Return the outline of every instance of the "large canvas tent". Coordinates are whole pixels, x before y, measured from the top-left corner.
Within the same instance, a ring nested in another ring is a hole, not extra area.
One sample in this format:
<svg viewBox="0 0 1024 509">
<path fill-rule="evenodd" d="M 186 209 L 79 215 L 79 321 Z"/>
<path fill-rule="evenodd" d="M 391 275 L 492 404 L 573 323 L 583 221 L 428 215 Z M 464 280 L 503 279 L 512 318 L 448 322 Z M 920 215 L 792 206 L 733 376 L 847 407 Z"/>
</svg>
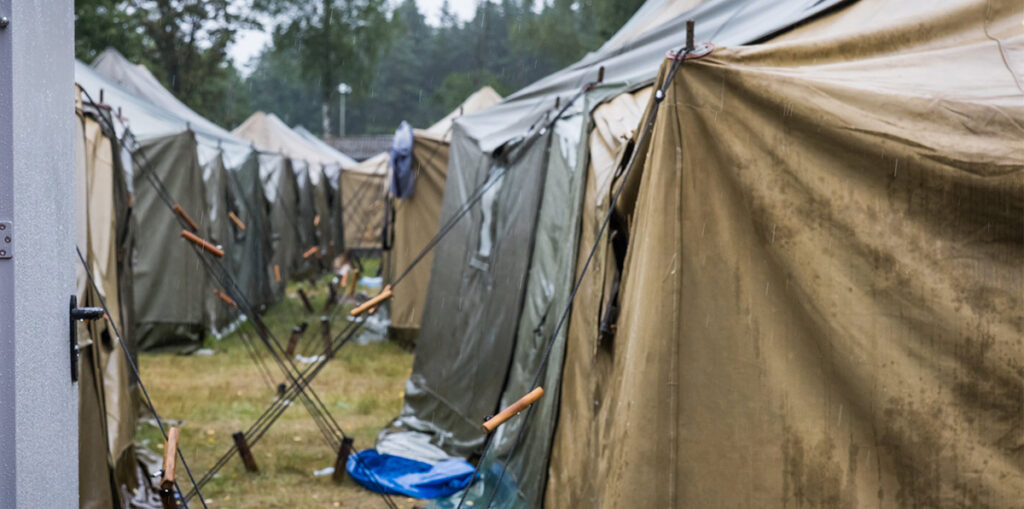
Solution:
<svg viewBox="0 0 1024 509">
<path fill-rule="evenodd" d="M 131 343 L 132 315 L 132 281 L 129 255 L 134 234 L 126 174 L 121 166 L 115 133 L 106 131 L 96 117 L 110 113 L 85 108 L 78 100 L 75 145 L 76 165 L 75 169 L 77 224 L 76 244 L 94 277 L 96 289 L 90 284 L 85 268 L 79 265 L 76 294 L 79 306 L 100 306 L 101 296 L 110 310 L 114 325 Z M 79 378 L 79 499 L 81 508 L 106 508 L 126 506 L 121 494 L 133 492 L 145 480 L 138 477 L 133 444 L 136 402 L 133 383 L 125 355 L 109 322 L 101 320 L 77 324 L 80 353 Z"/>
<path fill-rule="evenodd" d="M 101 89 L 117 113 L 117 122 L 127 126 L 128 138 L 142 145 L 171 136 L 184 137 L 177 145 L 182 151 L 177 153 L 161 152 L 156 159 L 140 151 L 133 158 L 142 165 L 165 166 L 166 172 L 189 173 L 191 177 L 170 194 L 179 201 L 190 201 L 189 205 L 179 203 L 200 226 L 202 236 L 232 253 L 235 242 L 266 235 L 265 231 L 243 230 L 228 219 L 228 211 L 242 216 L 244 211 L 236 206 L 232 190 L 239 176 L 233 173 L 254 159 L 253 151 L 248 143 L 202 117 L 175 98 L 144 66 L 133 64 L 112 48 L 99 55 L 89 73 L 81 69 L 82 80 L 93 83 L 91 92 L 97 100 Z M 179 307 L 188 302 L 189 311 L 177 313 L 179 317 L 188 316 L 188 322 L 165 322 L 158 326 L 143 326 L 140 344 L 145 348 L 173 347 L 197 341 L 204 327 L 221 328 L 237 316 L 237 311 L 218 299 L 212 291 L 212 280 L 203 288 L 192 282 L 184 293 L 167 292 L 167 284 L 175 284 L 175 266 L 162 263 L 164 255 L 183 262 L 194 258 L 189 247 L 177 241 L 171 250 L 163 250 L 163 242 L 139 247 L 136 260 L 142 263 L 154 262 L 151 283 L 157 285 Z M 250 267 L 254 259 L 231 256 L 223 262 L 230 275 L 266 273 L 265 267 Z M 135 168 L 139 197 L 144 201 L 149 197 L 157 200 L 152 184 L 145 178 L 145 168 Z M 169 227 L 174 225 L 173 215 L 168 219 L 160 201 L 153 201 L 152 213 Z M 150 300 L 136 304 L 150 310 L 148 314 L 154 317 L 162 312 L 159 302 Z M 246 296 L 255 306 L 269 303 L 265 294 L 257 292 Z M 164 233 L 150 228 L 150 218 L 139 211 L 137 216 L 150 235 Z M 261 213 L 261 209 L 251 208 L 244 212 L 243 221 L 262 222 L 251 215 Z M 202 318 L 196 318 L 195 302 L 202 302 Z M 202 182 L 196 188 L 194 174 L 197 168 Z M 175 175 L 171 180 L 180 180 L 183 176 Z M 196 193 L 203 193 L 201 203 Z M 204 271 L 189 270 L 200 275 Z"/>
<path fill-rule="evenodd" d="M 262 150 L 288 156 L 295 180 L 297 201 L 292 226 L 296 231 L 299 248 L 292 268 L 298 277 L 313 273 L 315 259 L 301 257 L 302 253 L 315 246 L 320 248 L 320 255 L 329 255 L 336 247 L 335 216 L 330 207 L 331 195 L 337 194 L 327 179 L 327 175 L 337 175 L 341 169 L 356 165 L 355 161 L 339 152 L 327 149 L 290 128 L 274 114 L 256 112 L 234 130 L 234 134 L 246 139 Z M 278 227 L 286 227 L 288 223 L 278 223 Z"/>
<path fill-rule="evenodd" d="M 641 162 L 627 184 L 638 192 L 619 205 L 619 217 L 633 217 L 621 282 L 620 317 L 613 340 L 602 345 L 575 315 L 597 315 L 600 302 L 576 301 L 547 497 L 547 507 L 785 507 L 1015 507 L 1024 482 L 1020 451 L 1024 285 L 1024 177 L 1020 119 L 1024 116 L 1024 37 L 1020 4 L 964 0 L 946 2 L 863 0 L 765 45 L 717 48 L 711 55 L 686 63 L 670 85 Z M 588 275 L 598 291 L 607 270 Z"/>
<path fill-rule="evenodd" d="M 383 229 L 385 224 L 387 204 L 386 198 L 389 157 L 387 153 L 382 153 L 360 163 L 353 168 L 341 171 L 338 180 L 341 196 L 344 242 L 344 250 L 355 252 L 364 252 L 380 250 L 383 246 Z"/>
<path fill-rule="evenodd" d="M 391 277 L 396 277 L 398 271 L 405 271 L 438 231 L 441 208 L 448 168 L 449 146 L 454 121 L 461 116 L 476 113 L 496 104 L 502 97 L 490 87 L 484 87 L 469 96 L 464 102 L 447 116 L 426 129 L 414 129 L 413 138 L 411 169 L 415 177 L 415 183 L 410 195 L 403 198 L 392 198 L 392 235 L 389 262 L 391 266 Z M 401 291 L 395 294 L 391 302 L 391 328 L 399 335 L 412 339 L 419 328 L 428 286 L 433 255 L 432 250 L 403 278 Z"/>
<path fill-rule="evenodd" d="M 725 43 L 747 43 L 778 33 L 841 2 L 724 1 L 699 2 L 648 2 L 608 43 L 576 64 L 518 92 L 488 111 L 456 120 L 441 221 L 452 215 L 487 179 L 500 179 L 437 247 L 412 376 L 406 386 L 405 408 L 395 424 L 400 428 L 429 434 L 434 444 L 451 454 L 466 456 L 479 452 L 484 440 L 478 424 L 502 403 L 516 400 L 528 390 L 568 299 L 575 263 L 580 211 L 589 156 L 585 135 L 594 128 L 590 113 L 599 105 L 622 94 L 636 91 L 652 83 L 665 54 L 685 42 L 685 19 L 697 18 L 697 38 L 712 36 Z M 551 344 L 551 359 L 543 382 L 550 390 L 534 412 L 545 417 L 534 419 L 515 452 L 510 450 L 520 431 L 516 423 L 503 427 L 495 438 L 494 452 L 483 467 L 485 481 L 494 481 L 487 474 L 513 463 L 504 479 L 512 489 L 503 489 L 502 504 L 538 505 L 543 493 L 547 458 L 554 426 L 565 328 Z M 602 74 L 605 82 L 583 89 Z"/>
<path fill-rule="evenodd" d="M 340 174 L 343 168 L 352 168 L 358 165 L 358 162 L 324 142 L 302 126 L 294 126 L 292 130 L 304 139 L 332 157 L 343 162 L 339 165 L 324 165 L 324 175 L 327 185 L 326 190 L 330 212 L 330 247 L 328 251 L 330 255 L 336 254 L 344 243 L 343 219 L 340 183 Z"/>
<path fill-rule="evenodd" d="M 133 213 L 139 226 L 132 255 L 134 274 L 134 306 L 137 344 L 140 349 L 190 348 L 198 344 L 207 325 L 204 303 L 210 285 L 204 272 L 195 270 L 195 256 L 189 246 L 177 238 L 181 229 L 173 213 L 162 200 L 146 175 L 151 172 L 163 180 L 168 192 L 199 222 L 201 236 L 208 236 L 209 224 L 205 221 L 206 199 L 194 134 L 183 120 L 151 103 L 134 95 L 101 76 L 81 62 L 76 62 L 76 80 L 92 100 L 99 101 L 102 89 L 105 103 L 111 105 L 118 124 L 126 126 L 120 135 L 135 157 L 127 159 L 132 165 Z"/>
</svg>

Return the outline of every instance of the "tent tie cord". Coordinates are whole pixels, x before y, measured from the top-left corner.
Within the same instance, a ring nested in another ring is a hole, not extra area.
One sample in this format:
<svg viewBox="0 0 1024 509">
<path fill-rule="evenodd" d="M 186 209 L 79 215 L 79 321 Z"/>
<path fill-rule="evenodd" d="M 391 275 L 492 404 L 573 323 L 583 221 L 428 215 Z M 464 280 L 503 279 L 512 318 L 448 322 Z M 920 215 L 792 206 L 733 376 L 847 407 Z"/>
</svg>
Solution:
<svg viewBox="0 0 1024 509">
<path fill-rule="evenodd" d="M 130 354 L 130 350 L 117 325 L 116 320 L 110 319 L 108 322 L 121 347 L 122 352 L 143 395 L 147 406 L 151 411 L 164 439 L 168 440 L 169 436 L 166 428 L 155 407 L 142 379 L 137 365 Z M 107 317 L 112 317 L 104 297 L 95 281 L 93 273 L 80 249 L 76 245 L 76 252 L 86 274 L 90 287 L 94 290 Z M 193 487 L 193 490 L 198 497 L 204 509 L 207 505 L 182 451 L 178 448 L 177 454 Z M 188 509 L 188 504 L 178 483 L 174 480 L 174 487 L 182 498 L 182 502 L 185 508 Z"/>
<path fill-rule="evenodd" d="M 555 341 L 566 321 L 582 282 L 588 271 L 601 240 L 615 212 L 617 203 L 625 187 L 626 180 L 636 165 L 639 150 L 635 150 L 627 161 L 623 162 L 625 169 L 620 178 L 621 183 L 609 203 L 608 211 L 600 227 L 582 268 L 574 283 L 572 290 L 556 325 L 547 343 L 531 385 L 537 387 L 548 363 Z M 654 95 L 654 104 L 636 145 L 641 148 L 649 137 L 662 102 L 680 67 L 693 49 L 688 45 L 678 50 L 672 60 L 672 65 L 661 88 L 657 89 Z M 464 490 L 456 509 L 462 509 L 470 490 L 469 488 L 477 478 L 480 468 L 490 451 L 493 440 L 489 438 L 483 454 L 475 467 L 470 482 Z M 491 508 L 508 468 L 504 466 L 501 470 L 485 509 Z M 513 457 L 526 430 L 526 425 L 521 425 L 506 457 Z M 536 407 L 530 404 L 523 419 L 528 422 Z M 692 31 L 693 23 L 687 23 L 688 30 Z"/>
</svg>

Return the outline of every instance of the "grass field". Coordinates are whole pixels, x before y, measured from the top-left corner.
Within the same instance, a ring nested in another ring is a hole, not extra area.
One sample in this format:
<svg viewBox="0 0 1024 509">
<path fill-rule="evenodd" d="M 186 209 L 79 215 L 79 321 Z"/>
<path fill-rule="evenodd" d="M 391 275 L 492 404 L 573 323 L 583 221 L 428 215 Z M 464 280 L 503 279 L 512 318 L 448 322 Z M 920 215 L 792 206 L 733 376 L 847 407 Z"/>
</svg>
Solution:
<svg viewBox="0 0 1024 509">
<path fill-rule="evenodd" d="M 247 429 L 274 399 L 275 390 L 258 370 L 236 331 L 220 340 L 208 338 L 204 346 L 214 351 L 213 356 L 145 354 L 140 359 L 142 375 L 161 417 L 181 421 L 181 447 L 197 479 L 232 445 L 232 433 Z M 304 406 L 296 400 L 252 450 L 261 473 L 247 473 L 236 455 L 202 491 L 210 507 L 265 508 L 307 508 L 327 507 L 368 508 L 384 507 L 381 498 L 347 479 L 339 486 L 328 476 L 315 477 L 312 472 L 333 465 L 336 455 L 328 446 Z M 411 370 L 413 356 L 389 341 L 360 346 L 352 342 L 343 347 L 311 384 L 346 433 L 354 437 L 357 451 L 373 446 L 377 434 L 401 409 L 404 384 Z M 310 323 L 298 351 L 320 345 L 320 312 L 328 291 L 324 283 L 289 285 L 286 298 L 269 310 L 263 319 L 282 343 L 286 343 L 292 327 L 303 321 Z M 137 440 L 160 454 L 163 442 L 156 427 L 144 422 L 139 424 Z M 310 295 L 316 313 L 308 313 L 295 293 L 301 287 Z M 259 346 L 277 383 L 284 381 L 280 371 L 266 356 L 266 348 Z M 332 321 L 332 331 L 339 331 L 348 313 L 338 311 Z M 401 507 L 412 507 L 414 500 L 395 497 Z M 183 471 L 178 475 L 183 491 L 190 487 Z"/>
</svg>

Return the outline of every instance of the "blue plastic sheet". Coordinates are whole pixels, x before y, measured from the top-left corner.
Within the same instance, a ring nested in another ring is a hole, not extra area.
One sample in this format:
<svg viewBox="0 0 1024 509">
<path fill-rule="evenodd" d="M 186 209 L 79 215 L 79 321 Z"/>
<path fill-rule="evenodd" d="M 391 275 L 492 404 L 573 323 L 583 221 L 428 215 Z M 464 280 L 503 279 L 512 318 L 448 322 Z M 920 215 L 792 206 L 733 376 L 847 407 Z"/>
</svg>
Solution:
<svg viewBox="0 0 1024 509">
<path fill-rule="evenodd" d="M 398 494 L 421 499 L 432 499 L 448 496 L 465 488 L 472 478 L 474 467 L 468 462 L 458 459 L 445 460 L 433 465 L 406 458 L 379 453 L 373 449 L 367 449 L 349 457 L 346 468 L 350 476 L 361 485 L 369 490 L 381 493 Z"/>
</svg>

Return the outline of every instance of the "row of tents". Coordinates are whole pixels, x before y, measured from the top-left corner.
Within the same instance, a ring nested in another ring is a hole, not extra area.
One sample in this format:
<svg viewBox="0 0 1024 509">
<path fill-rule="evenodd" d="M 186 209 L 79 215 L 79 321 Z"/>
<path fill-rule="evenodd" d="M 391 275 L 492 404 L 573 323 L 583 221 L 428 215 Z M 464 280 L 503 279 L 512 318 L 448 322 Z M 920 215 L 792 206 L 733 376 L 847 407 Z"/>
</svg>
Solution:
<svg viewBox="0 0 1024 509">
<path fill-rule="evenodd" d="M 264 195 L 268 238 L 251 240 L 233 266 L 254 302 L 269 303 L 281 291 L 269 266 L 285 270 L 283 282 L 311 271 L 300 252 L 328 236 L 348 249 L 389 248 L 384 279 L 396 282 L 391 310 L 394 332 L 415 339 L 415 359 L 401 414 L 378 438 L 378 451 L 429 462 L 448 457 L 479 458 L 479 475 L 465 496 L 476 506 L 519 507 L 922 506 L 1014 507 L 1024 479 L 1021 457 L 1024 309 L 1024 35 L 1021 6 L 988 0 L 649 0 L 597 51 L 491 106 L 455 113 L 434 130 L 398 129 L 394 149 L 331 177 L 322 160 L 282 153 L 305 135 L 262 134 L 281 122 L 268 115 L 245 123 L 250 137 L 265 136 L 261 151 L 180 111 L 170 121 L 135 94 L 123 93 L 94 69 L 80 64 L 78 81 L 92 96 L 105 87 L 111 116 L 122 105 L 139 152 L 158 162 L 191 150 L 195 163 L 152 165 L 179 201 L 217 239 L 215 220 L 206 169 L 219 158 L 228 197 Z M 140 338 L 162 338 L 169 326 L 146 313 L 146 301 L 173 310 L 212 304 L 194 257 L 144 253 L 148 244 L 173 249 L 173 217 L 141 226 L 156 197 L 145 197 L 138 169 L 101 183 L 130 188 L 106 213 L 115 218 L 127 198 L 138 228 L 107 229 L 92 262 L 119 269 L 103 288 L 120 290 L 122 321 Z M 481 421 L 536 386 L 547 390 L 540 402 L 486 437 Z M 309 167 L 319 165 L 326 200 L 296 196 L 318 185 Z M 211 322 L 170 321 L 176 334 L 194 333 Z M 683 55 L 687 20 L 696 20 L 696 48 Z M 152 289 L 195 291 L 195 301 L 155 295 Z M 133 271 L 134 288 L 121 289 L 122 266 Z M 242 204 L 231 210 L 246 223 L 258 220 Z M 124 468 L 111 448 L 107 473 Z M 461 505 L 457 498 L 433 502 L 438 507 Z M 97 381 L 114 369 L 97 364 Z M 343 204 L 366 201 L 358 214 Z M 107 437 L 117 423 L 108 409 Z M 125 251 L 141 257 L 126 265 Z"/>
<path fill-rule="evenodd" d="M 89 65 L 76 61 L 78 133 L 76 139 L 78 206 L 78 246 L 86 264 L 79 271 L 78 298 L 81 305 L 108 305 L 111 319 L 81 325 L 80 498 L 82 507 L 146 506 L 153 503 L 136 459 L 133 440 L 138 411 L 135 380 L 118 338 L 123 338 L 132 357 L 142 350 L 191 350 L 199 347 L 205 335 L 231 328 L 243 313 L 222 296 L 231 293 L 259 312 L 283 297 L 286 282 L 319 276 L 343 253 L 381 251 L 389 208 L 388 191 L 389 153 L 359 163 L 324 143 L 302 127 L 291 128 L 274 115 L 257 112 L 230 133 L 199 115 L 175 98 L 144 66 L 131 63 L 111 48 Z M 425 177 L 417 194 L 394 206 L 400 224 L 391 228 L 395 246 L 415 250 L 405 229 L 420 228 L 439 214 L 440 191 L 432 192 Z M 450 116 L 422 134 L 440 145 L 455 117 L 501 100 L 489 87 L 474 95 Z M 182 216 L 194 224 L 194 234 L 225 252 L 217 266 L 208 267 L 180 237 Z"/>
<path fill-rule="evenodd" d="M 437 242 L 424 295 L 402 319 L 419 334 L 402 414 L 378 436 L 377 451 L 431 463 L 447 457 L 479 459 L 478 476 L 465 494 L 432 503 L 434 507 L 464 506 L 461 497 L 479 507 L 1014 507 L 1023 488 L 1024 361 L 1024 12 L 1019 2 L 980 0 L 648 0 L 610 40 L 580 61 L 513 94 L 494 107 L 458 118 L 442 151 L 415 136 L 416 186 L 443 187 L 439 223 L 451 228 Z M 479 424 L 537 386 L 547 391 L 540 401 L 487 437 Z M 695 20 L 695 48 L 684 54 L 687 20 Z"/>
</svg>

